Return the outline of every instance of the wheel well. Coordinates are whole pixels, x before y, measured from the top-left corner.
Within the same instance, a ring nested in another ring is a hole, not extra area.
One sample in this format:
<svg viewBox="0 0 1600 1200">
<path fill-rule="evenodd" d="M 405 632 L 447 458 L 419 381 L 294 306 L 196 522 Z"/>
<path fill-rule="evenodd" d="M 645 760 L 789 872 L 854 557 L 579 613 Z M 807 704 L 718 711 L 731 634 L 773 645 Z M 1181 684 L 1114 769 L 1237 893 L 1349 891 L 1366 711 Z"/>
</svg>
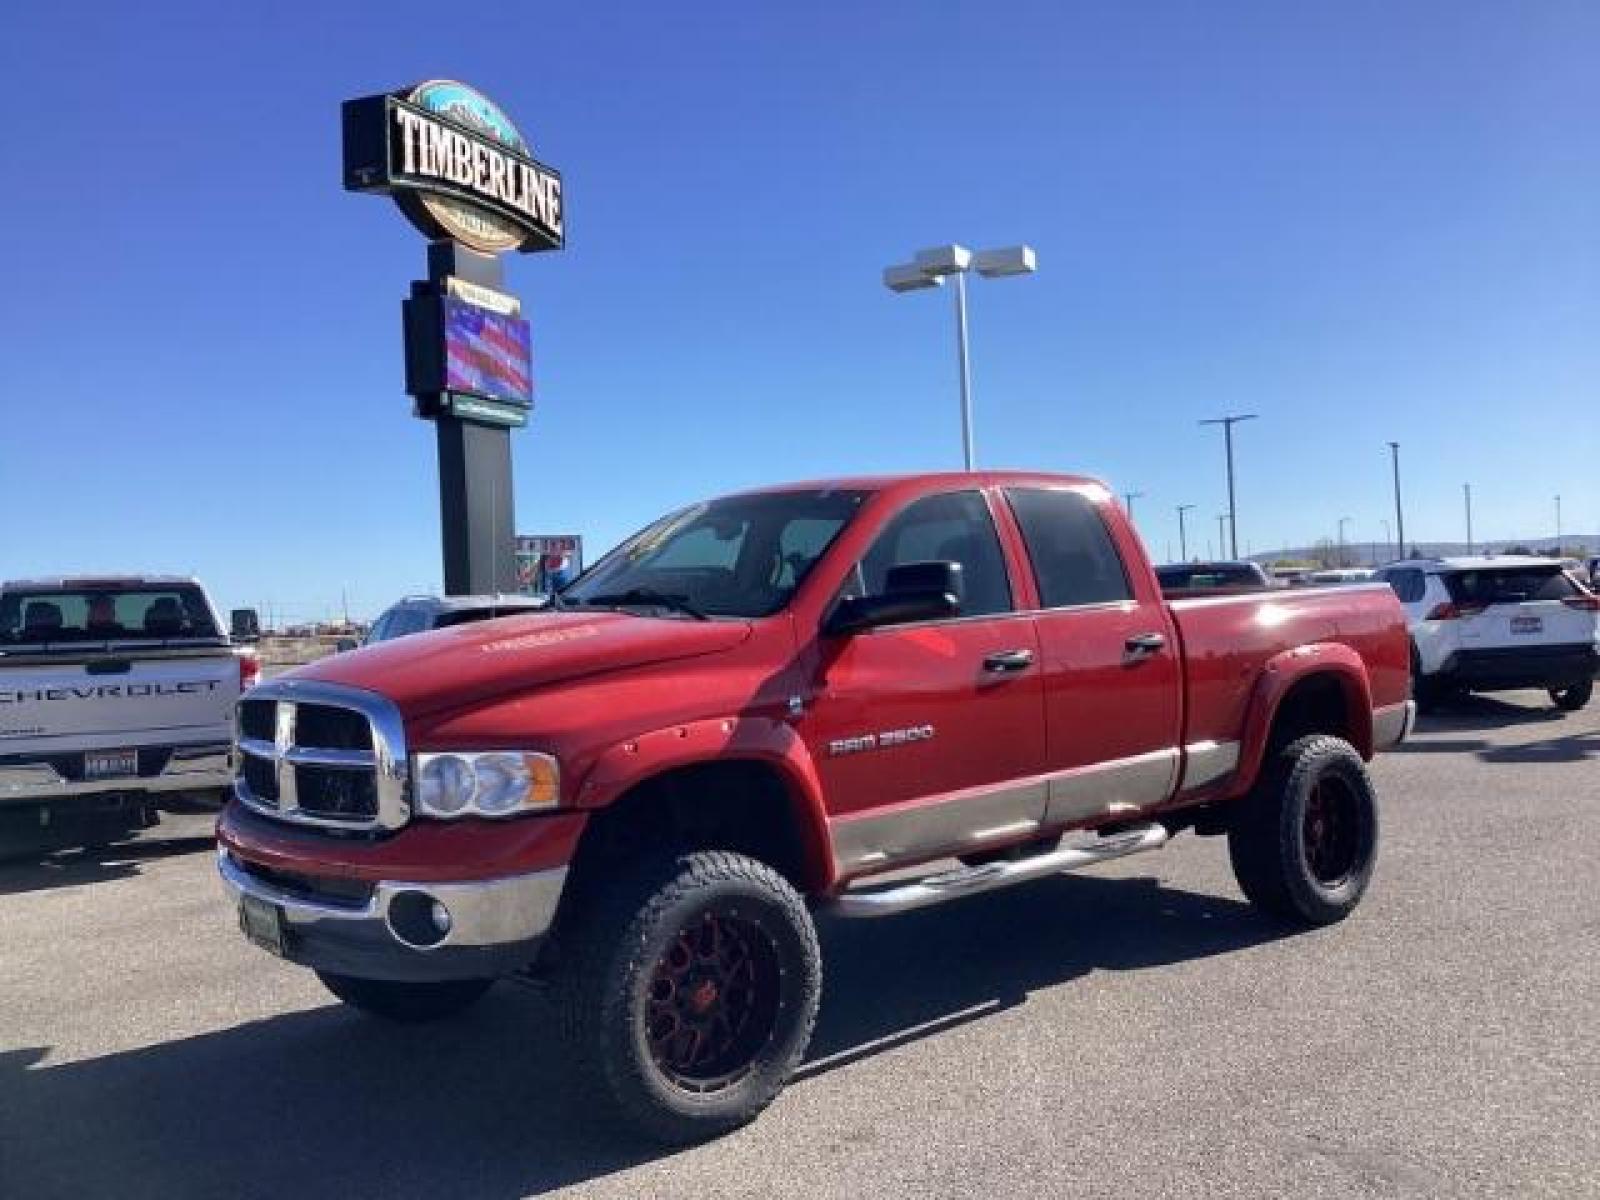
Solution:
<svg viewBox="0 0 1600 1200">
<path fill-rule="evenodd" d="M 624 857 L 665 847 L 688 849 L 724 849 L 746 854 L 776 869 L 803 893 L 821 886 L 820 870 L 811 853 L 809 831 L 803 826 L 788 784 L 775 767 L 755 760 L 737 760 L 702 763 L 673 768 L 639 782 L 591 819 L 578 849 L 574 868 L 581 872 L 591 860 Z"/>
<path fill-rule="evenodd" d="M 1335 675 L 1324 673 L 1307 677 L 1295 683 L 1279 703 L 1267 741 L 1266 754 L 1268 761 L 1280 750 L 1299 738 L 1312 734 L 1327 734 L 1339 737 L 1354 744 L 1357 740 L 1349 701 L 1344 686 Z"/>
</svg>

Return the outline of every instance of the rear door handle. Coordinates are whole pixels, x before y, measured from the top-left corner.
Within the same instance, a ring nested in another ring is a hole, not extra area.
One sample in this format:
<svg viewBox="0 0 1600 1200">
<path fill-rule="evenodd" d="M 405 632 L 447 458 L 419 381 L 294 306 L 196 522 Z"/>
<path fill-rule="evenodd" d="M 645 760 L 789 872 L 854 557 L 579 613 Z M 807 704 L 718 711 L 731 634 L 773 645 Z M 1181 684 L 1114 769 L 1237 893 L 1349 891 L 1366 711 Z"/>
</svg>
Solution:
<svg viewBox="0 0 1600 1200">
<path fill-rule="evenodd" d="M 1034 660 L 1033 650 L 1023 648 L 990 654 L 983 660 L 984 671 L 999 673 L 1006 673 L 1022 671 L 1031 666 Z"/>
<path fill-rule="evenodd" d="M 1136 661 L 1157 654 L 1166 647 L 1166 637 L 1157 631 L 1129 636 L 1125 642 L 1125 660 Z"/>
</svg>

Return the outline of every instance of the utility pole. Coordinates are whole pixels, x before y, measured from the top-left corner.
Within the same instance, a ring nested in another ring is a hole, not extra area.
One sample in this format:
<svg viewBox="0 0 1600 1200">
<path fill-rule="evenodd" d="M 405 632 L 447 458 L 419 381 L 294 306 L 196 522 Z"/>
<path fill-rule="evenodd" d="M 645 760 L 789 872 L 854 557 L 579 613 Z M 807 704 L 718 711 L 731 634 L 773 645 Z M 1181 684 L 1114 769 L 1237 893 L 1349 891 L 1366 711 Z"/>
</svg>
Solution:
<svg viewBox="0 0 1600 1200">
<path fill-rule="evenodd" d="M 1180 540 L 1180 561 L 1188 561 L 1186 538 L 1185 517 L 1186 512 L 1197 506 L 1193 504 L 1177 505 Z"/>
<path fill-rule="evenodd" d="M 1222 425 L 1224 429 L 1227 470 L 1228 498 L 1228 509 L 1227 516 L 1230 534 L 1231 558 L 1238 559 L 1235 483 L 1232 435 L 1232 428 L 1234 424 L 1256 418 L 1257 414 L 1237 414 L 1199 421 L 1203 425 Z"/>
<path fill-rule="evenodd" d="M 1467 554 L 1472 555 L 1474 548 L 1472 521 L 1472 495 L 1470 483 L 1463 483 L 1464 492 L 1467 539 Z"/>
<path fill-rule="evenodd" d="M 1391 450 L 1396 528 L 1397 559 L 1405 557 L 1405 543 L 1398 454 L 1399 443 L 1391 440 L 1388 444 Z"/>
<path fill-rule="evenodd" d="M 1135 499 L 1142 498 L 1145 494 L 1139 491 L 1123 492 L 1123 497 L 1125 504 L 1125 508 L 1130 524 L 1133 523 L 1134 517 L 1133 503 Z"/>
</svg>

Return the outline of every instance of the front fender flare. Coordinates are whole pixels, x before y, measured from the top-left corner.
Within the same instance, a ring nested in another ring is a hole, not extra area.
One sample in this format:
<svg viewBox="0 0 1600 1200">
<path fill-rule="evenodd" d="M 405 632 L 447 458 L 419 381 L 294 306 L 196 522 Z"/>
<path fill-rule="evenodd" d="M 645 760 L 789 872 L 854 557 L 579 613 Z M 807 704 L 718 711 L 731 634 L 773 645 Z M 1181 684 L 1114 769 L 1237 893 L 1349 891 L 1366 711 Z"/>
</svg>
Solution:
<svg viewBox="0 0 1600 1200">
<path fill-rule="evenodd" d="M 673 769 L 711 763 L 756 762 L 773 768 L 782 780 L 801 836 L 809 884 L 822 893 L 835 884 L 835 870 L 820 781 L 806 745 L 792 726 L 782 721 L 761 717 L 733 716 L 678 723 L 630 737 L 599 755 L 577 790 L 576 805 L 588 809 L 607 807 L 636 785 Z"/>
</svg>

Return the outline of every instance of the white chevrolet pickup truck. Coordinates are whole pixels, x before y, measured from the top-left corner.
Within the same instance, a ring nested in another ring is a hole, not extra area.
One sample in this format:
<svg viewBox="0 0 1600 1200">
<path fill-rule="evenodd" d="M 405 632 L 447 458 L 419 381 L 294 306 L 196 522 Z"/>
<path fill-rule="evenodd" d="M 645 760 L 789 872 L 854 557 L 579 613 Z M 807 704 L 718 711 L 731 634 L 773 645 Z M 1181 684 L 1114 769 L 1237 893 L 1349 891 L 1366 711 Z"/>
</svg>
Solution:
<svg viewBox="0 0 1600 1200">
<path fill-rule="evenodd" d="M 105 841 L 157 820 L 157 803 L 184 793 L 218 800 L 228 785 L 233 708 L 242 691 L 254 682 L 260 665 L 253 653 L 230 639 L 201 584 L 187 577 L 141 576 L 112 578 L 56 578 L 0 583 L 0 850 Z"/>
</svg>

